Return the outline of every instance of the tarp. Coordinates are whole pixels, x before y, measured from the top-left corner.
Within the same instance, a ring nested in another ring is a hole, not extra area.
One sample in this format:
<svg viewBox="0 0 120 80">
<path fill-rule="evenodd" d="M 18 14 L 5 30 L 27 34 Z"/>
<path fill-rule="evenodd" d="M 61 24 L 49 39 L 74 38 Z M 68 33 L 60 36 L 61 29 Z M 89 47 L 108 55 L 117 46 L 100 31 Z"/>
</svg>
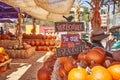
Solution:
<svg viewBox="0 0 120 80">
<path fill-rule="evenodd" d="M 64 20 L 63 15 L 68 16 L 70 15 L 69 12 L 71 10 L 71 6 L 72 7 L 75 0 L 0 0 L 1 1 L 10 5 L 13 6 L 17 7 L 24 11 L 28 14 L 34 17 L 35 18 L 43 20 L 52 21 L 59 21 Z"/>
</svg>

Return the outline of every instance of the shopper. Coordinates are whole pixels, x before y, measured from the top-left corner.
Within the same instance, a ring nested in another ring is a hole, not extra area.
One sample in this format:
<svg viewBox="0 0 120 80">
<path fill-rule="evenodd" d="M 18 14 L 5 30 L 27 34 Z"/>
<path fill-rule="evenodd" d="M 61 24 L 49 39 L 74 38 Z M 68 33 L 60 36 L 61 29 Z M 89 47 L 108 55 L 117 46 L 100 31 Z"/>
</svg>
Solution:
<svg viewBox="0 0 120 80">
<path fill-rule="evenodd" d="M 105 34 L 105 31 L 103 29 L 99 28 L 94 28 L 90 35 L 90 39 L 92 44 L 91 47 L 91 48 L 95 46 L 98 46 L 104 48 L 104 47 L 101 42 L 103 42 L 101 41 L 109 36 L 109 34 Z"/>
</svg>

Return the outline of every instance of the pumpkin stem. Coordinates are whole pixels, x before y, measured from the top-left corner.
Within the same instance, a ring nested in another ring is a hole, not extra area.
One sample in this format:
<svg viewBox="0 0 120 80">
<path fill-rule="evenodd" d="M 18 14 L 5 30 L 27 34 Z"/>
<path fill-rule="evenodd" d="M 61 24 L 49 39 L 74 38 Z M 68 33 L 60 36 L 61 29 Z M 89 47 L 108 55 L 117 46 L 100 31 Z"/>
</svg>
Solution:
<svg viewBox="0 0 120 80">
<path fill-rule="evenodd" d="M 77 65 L 78 69 L 82 68 L 80 63 L 78 61 Z"/>
<path fill-rule="evenodd" d="M 89 67 L 86 67 L 86 70 L 89 75 L 93 72 L 92 71 Z"/>
</svg>

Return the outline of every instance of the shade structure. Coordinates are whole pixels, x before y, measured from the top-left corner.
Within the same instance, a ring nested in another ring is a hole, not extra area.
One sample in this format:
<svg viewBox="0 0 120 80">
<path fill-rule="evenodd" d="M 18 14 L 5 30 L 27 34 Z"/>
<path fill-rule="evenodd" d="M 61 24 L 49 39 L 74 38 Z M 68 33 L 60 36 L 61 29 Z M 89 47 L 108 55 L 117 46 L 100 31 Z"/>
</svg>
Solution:
<svg viewBox="0 0 120 80">
<path fill-rule="evenodd" d="M 15 20 L 7 19 L 0 19 L 0 23 L 15 23 L 16 21 Z"/>
<path fill-rule="evenodd" d="M 1 1 L 10 5 L 13 6 L 17 7 L 24 11 L 28 14 L 34 17 L 35 18 L 42 20 L 53 21 L 60 21 L 65 19 L 61 16 L 65 15 L 66 17 L 70 15 L 69 12 L 74 2 L 74 0 L 0 0 Z M 46 4 L 43 4 L 44 3 Z"/>
</svg>

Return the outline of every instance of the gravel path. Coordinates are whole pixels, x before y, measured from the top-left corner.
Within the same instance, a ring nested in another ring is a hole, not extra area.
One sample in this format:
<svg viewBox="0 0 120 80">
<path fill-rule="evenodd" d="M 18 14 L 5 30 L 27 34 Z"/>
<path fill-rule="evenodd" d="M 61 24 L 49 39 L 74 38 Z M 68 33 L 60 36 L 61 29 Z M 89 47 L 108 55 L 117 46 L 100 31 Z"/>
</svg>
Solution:
<svg viewBox="0 0 120 80">
<path fill-rule="evenodd" d="M 7 69 L 7 71 L 2 73 L 0 73 L 0 80 L 38 80 L 36 78 L 36 74 L 38 70 L 39 70 L 42 65 L 42 62 L 37 62 L 37 60 L 41 58 L 41 57 L 45 55 L 46 52 L 36 52 L 36 54 L 28 59 L 13 59 L 10 65 L 10 69 Z"/>
</svg>

